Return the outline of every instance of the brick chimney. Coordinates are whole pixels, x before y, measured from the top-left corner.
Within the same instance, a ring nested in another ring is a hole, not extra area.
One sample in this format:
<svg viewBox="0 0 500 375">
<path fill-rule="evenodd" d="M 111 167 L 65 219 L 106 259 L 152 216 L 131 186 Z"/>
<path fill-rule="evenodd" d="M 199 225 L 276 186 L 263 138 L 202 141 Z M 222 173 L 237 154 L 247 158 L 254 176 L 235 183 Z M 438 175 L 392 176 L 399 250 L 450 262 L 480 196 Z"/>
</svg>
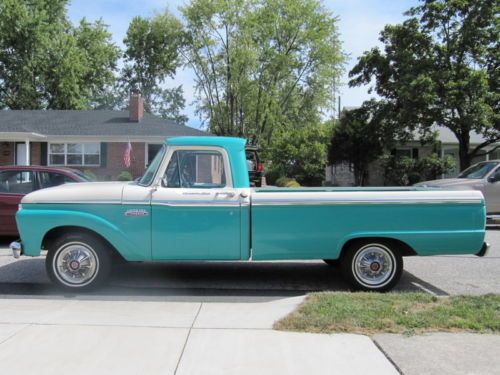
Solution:
<svg viewBox="0 0 500 375">
<path fill-rule="evenodd" d="M 130 96 L 129 113 L 129 120 L 132 122 L 140 122 L 142 119 L 144 115 L 144 106 L 143 99 L 141 95 L 140 91 L 132 91 Z"/>
</svg>

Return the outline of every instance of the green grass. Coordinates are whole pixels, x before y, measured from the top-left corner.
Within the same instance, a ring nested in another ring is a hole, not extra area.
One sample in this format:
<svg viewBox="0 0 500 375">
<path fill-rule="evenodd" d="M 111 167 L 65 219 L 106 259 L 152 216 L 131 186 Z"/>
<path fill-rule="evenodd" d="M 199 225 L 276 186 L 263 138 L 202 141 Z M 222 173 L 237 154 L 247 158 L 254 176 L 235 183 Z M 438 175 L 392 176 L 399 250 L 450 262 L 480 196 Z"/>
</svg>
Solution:
<svg viewBox="0 0 500 375">
<path fill-rule="evenodd" d="M 436 297 L 423 293 L 389 293 L 385 294 L 371 293 L 324 292 L 310 294 L 297 310 L 275 324 L 274 329 L 283 330 L 323 333 L 345 332 L 362 334 L 391 333 L 415 334 L 436 331 L 496 333 L 500 332 L 500 295 Z"/>
</svg>

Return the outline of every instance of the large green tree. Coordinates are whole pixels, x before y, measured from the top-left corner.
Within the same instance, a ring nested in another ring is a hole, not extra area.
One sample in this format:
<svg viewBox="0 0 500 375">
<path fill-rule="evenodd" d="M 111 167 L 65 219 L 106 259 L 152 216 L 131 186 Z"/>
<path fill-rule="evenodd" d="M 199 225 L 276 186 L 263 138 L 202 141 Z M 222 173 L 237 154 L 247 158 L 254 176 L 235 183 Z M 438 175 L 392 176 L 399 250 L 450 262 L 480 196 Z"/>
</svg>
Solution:
<svg viewBox="0 0 500 375">
<path fill-rule="evenodd" d="M 124 54 L 124 66 L 122 70 L 120 79 L 121 83 L 122 102 L 127 104 L 129 92 L 139 89 L 144 97 L 145 111 L 185 124 L 188 118 L 180 113 L 185 104 L 182 87 L 166 88 L 164 84 L 167 78 L 173 78 L 181 63 L 179 50 L 185 41 L 185 34 L 181 22 L 167 10 L 150 18 L 134 17 L 129 26 L 124 43 L 126 47 Z"/>
<path fill-rule="evenodd" d="M 336 19 L 316 0 L 238 0 L 234 1 L 216 0 L 193 0 L 181 10 L 185 20 L 188 43 L 182 52 L 186 62 L 195 71 L 199 112 L 207 122 L 209 130 L 215 134 L 244 136 L 268 145 L 275 130 L 317 124 L 322 110 L 328 108 L 332 85 L 337 81 L 343 57 L 338 39 Z"/>
<path fill-rule="evenodd" d="M 380 39 L 384 46 L 383 50 L 377 47 L 365 53 L 350 73 L 350 86 L 374 83 L 374 89 L 393 109 L 386 112 L 391 120 L 410 130 L 416 129 L 424 134 L 430 131 L 434 124 L 450 129 L 459 141 L 460 169 L 468 167 L 472 158 L 485 147 L 500 139 L 499 105 L 499 41 L 500 37 L 499 6 L 497 0 L 422 0 L 421 5 L 411 9 L 406 13 L 409 18 L 400 25 L 387 25 L 381 33 Z M 472 149 L 470 145 L 470 134 L 472 130 L 485 136 L 485 142 Z"/>
<path fill-rule="evenodd" d="M 76 28 L 68 21 L 66 13 L 67 0 L 0 0 L 0 107 L 12 109 L 79 109 L 92 108 L 99 99 L 106 87 L 114 81 L 113 73 L 119 53 L 118 49 L 111 41 L 111 37 L 102 21 L 92 23 L 82 20 Z"/>
</svg>

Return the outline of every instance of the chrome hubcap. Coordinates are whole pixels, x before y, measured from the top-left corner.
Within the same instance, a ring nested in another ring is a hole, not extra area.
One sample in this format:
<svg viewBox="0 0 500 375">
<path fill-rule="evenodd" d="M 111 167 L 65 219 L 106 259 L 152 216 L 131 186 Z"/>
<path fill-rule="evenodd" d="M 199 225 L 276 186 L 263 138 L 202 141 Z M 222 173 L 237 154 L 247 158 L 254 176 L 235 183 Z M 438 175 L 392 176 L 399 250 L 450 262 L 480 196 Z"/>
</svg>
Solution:
<svg viewBox="0 0 500 375">
<path fill-rule="evenodd" d="M 357 280 L 362 284 L 366 286 L 382 286 L 388 283 L 394 274 L 395 259 L 389 249 L 380 244 L 369 244 L 358 250 L 358 251 L 354 258 L 353 265 L 353 273 Z"/>
<path fill-rule="evenodd" d="M 59 249 L 55 258 L 54 267 L 56 276 L 66 285 L 75 285 L 82 286 L 91 282 L 96 276 L 99 264 L 97 256 L 93 249 L 87 245 L 82 243 L 69 243 Z"/>
</svg>

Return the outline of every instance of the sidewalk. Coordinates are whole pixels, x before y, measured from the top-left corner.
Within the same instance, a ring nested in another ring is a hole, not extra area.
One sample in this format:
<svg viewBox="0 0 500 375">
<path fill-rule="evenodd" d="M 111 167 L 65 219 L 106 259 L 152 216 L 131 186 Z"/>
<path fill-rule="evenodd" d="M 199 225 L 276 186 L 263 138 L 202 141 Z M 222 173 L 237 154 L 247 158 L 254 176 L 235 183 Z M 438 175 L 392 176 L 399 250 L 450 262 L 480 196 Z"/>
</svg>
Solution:
<svg viewBox="0 0 500 375">
<path fill-rule="evenodd" d="M 333 335 L 281 332 L 271 330 L 272 323 L 294 309 L 303 297 L 293 297 L 266 302 L 244 303 L 226 303 L 102 301 L 55 299 L 0 299 L 0 374 L 46 375 L 62 374 L 69 371 L 73 374 L 143 374 L 147 375 L 164 374 L 330 374 L 334 373 L 351 374 L 368 373 L 375 374 L 397 374 L 395 368 L 367 336 L 344 334 Z"/>
</svg>

